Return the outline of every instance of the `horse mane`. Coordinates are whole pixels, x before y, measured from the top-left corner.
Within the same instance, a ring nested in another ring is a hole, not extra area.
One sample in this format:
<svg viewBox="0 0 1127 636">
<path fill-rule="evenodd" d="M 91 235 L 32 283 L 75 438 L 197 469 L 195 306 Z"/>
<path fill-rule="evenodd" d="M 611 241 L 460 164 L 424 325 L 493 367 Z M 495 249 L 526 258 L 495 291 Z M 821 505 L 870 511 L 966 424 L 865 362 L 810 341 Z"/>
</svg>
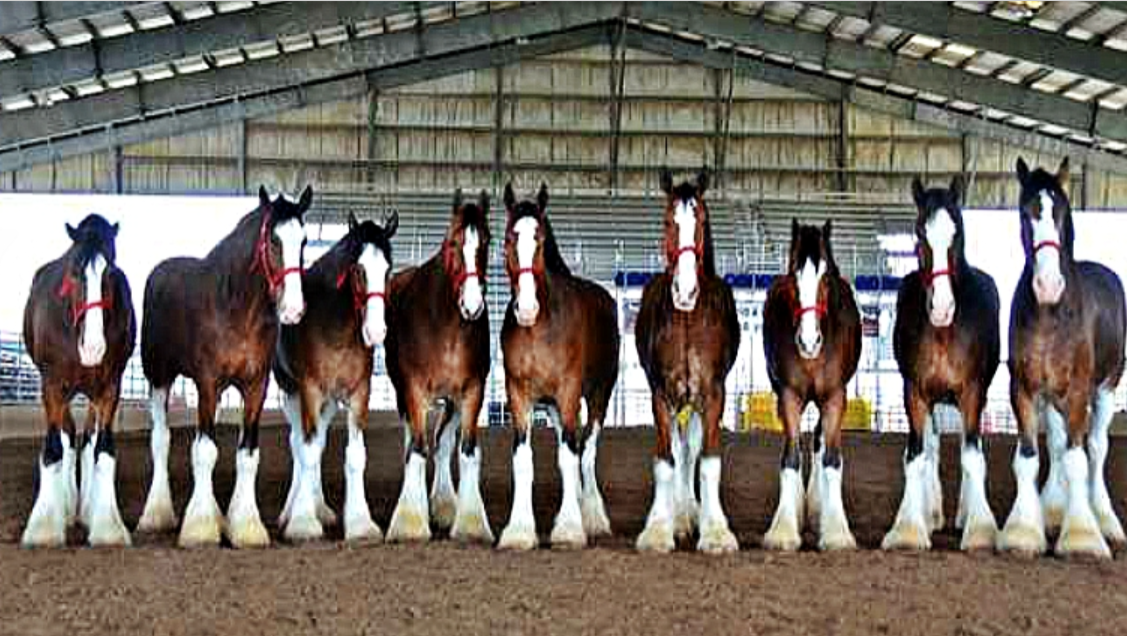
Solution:
<svg viewBox="0 0 1127 636">
<path fill-rule="evenodd" d="M 553 273 L 571 276 L 572 274 L 561 253 L 553 231 L 552 225 L 547 214 L 544 214 L 541 220 L 544 225 L 544 234 L 543 255 L 546 269 Z"/>
<path fill-rule="evenodd" d="M 248 267 L 253 257 L 253 250 L 258 237 L 265 212 L 260 205 L 243 216 L 232 231 L 219 241 L 205 257 L 204 261 L 214 264 L 229 262 L 236 264 L 243 260 Z"/>
</svg>

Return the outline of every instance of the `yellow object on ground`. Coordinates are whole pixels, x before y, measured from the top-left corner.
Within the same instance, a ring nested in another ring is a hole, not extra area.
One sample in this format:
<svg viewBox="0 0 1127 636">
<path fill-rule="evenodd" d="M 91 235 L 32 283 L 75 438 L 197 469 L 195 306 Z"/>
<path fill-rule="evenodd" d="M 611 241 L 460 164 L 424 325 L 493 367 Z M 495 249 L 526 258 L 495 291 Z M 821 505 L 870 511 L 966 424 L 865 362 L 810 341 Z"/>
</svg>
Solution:
<svg viewBox="0 0 1127 636">
<path fill-rule="evenodd" d="M 765 391 L 744 395 L 739 423 L 739 431 L 744 432 L 759 430 L 782 433 L 784 429 L 783 424 L 777 413 L 777 400 L 773 392 Z M 866 398 L 851 398 L 848 402 L 842 425 L 843 430 L 858 431 L 870 431 L 872 420 L 872 406 Z"/>
</svg>

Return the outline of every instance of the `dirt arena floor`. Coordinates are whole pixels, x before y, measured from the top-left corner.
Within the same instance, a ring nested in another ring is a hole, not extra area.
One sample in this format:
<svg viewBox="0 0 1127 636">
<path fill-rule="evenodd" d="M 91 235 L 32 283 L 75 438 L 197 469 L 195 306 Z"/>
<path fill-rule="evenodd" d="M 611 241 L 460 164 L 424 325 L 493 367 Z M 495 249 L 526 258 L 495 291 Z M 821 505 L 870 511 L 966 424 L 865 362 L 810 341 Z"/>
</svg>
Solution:
<svg viewBox="0 0 1127 636">
<path fill-rule="evenodd" d="M 136 546 L 123 551 L 82 548 L 82 531 L 71 534 L 71 549 L 27 552 L 16 545 L 33 499 L 38 439 L 8 439 L 0 444 L 0 633 L 6 634 L 487 634 L 1019 634 L 1121 634 L 1127 626 L 1127 558 L 1105 563 L 1069 562 L 1050 557 L 1032 561 L 957 552 L 958 536 L 951 528 L 935 536 L 936 549 L 927 554 L 884 554 L 877 548 L 895 513 L 901 484 L 902 436 L 850 435 L 845 452 L 846 504 L 861 550 L 847 554 L 822 555 L 808 549 L 793 555 L 770 554 L 759 547 L 776 501 L 779 440 L 773 436 L 733 435 L 726 438 L 723 500 L 743 551 L 715 559 L 686 551 L 664 556 L 635 554 L 631 543 L 642 527 L 650 496 L 650 429 L 606 432 L 599 460 L 600 475 L 615 535 L 578 554 L 543 549 L 527 554 L 500 553 L 485 547 L 460 547 L 440 538 L 425 546 L 344 546 L 337 528 L 326 542 L 243 553 L 226 548 L 185 551 L 173 547 L 174 536 L 135 537 Z M 399 489 L 401 434 L 385 426 L 369 432 L 368 493 L 377 523 L 385 530 Z M 133 433 L 119 436 L 119 495 L 127 525 L 133 527 L 141 513 L 149 471 L 147 436 Z M 266 428 L 258 487 L 260 508 L 271 531 L 285 495 L 290 463 L 283 429 Z M 495 534 L 504 526 L 510 501 L 509 430 L 489 432 L 484 455 L 484 495 Z M 559 498 L 552 432 L 540 429 L 535 438 L 537 523 L 545 541 Z M 1001 522 L 1013 495 L 1010 439 L 988 439 L 990 503 Z M 189 492 L 188 430 L 175 430 L 170 470 L 177 509 L 182 510 Z M 325 461 L 325 486 L 330 504 L 339 511 L 343 493 L 341 466 L 343 430 L 334 428 Z M 224 427 L 216 479 L 218 499 L 224 507 L 233 486 L 234 427 Z M 1121 517 L 1127 489 L 1127 439 L 1118 438 L 1111 451 L 1112 494 Z M 947 519 L 954 517 L 958 485 L 957 441 L 944 439 L 943 471 Z"/>
</svg>

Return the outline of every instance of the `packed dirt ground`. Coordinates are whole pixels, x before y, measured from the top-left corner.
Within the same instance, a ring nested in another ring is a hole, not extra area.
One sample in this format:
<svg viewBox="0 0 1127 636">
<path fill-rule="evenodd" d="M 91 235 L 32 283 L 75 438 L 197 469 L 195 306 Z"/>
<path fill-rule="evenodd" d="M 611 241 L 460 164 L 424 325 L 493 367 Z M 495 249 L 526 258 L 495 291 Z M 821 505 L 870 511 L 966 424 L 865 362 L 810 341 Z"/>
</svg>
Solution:
<svg viewBox="0 0 1127 636">
<path fill-rule="evenodd" d="M 966 556 L 957 551 L 958 535 L 951 527 L 934 537 L 935 549 L 929 554 L 885 554 L 878 547 L 900 501 L 902 436 L 848 435 L 845 453 L 845 503 L 861 549 L 853 553 L 824 555 L 807 549 L 791 556 L 765 552 L 759 545 L 776 504 L 779 439 L 772 435 L 730 435 L 725 440 L 723 502 L 743 550 L 735 555 L 711 559 L 686 550 L 664 556 L 635 554 L 631 544 L 643 525 L 650 498 L 650 428 L 607 431 L 599 457 L 600 477 L 615 535 L 582 552 L 501 553 L 485 547 L 460 547 L 440 538 L 425 546 L 345 546 L 336 528 L 325 542 L 242 553 L 225 548 L 187 551 L 174 548 L 174 536 L 135 536 L 135 547 L 121 551 L 82 548 L 83 532 L 73 531 L 70 549 L 32 552 L 18 548 L 19 535 L 33 500 L 38 438 L 0 441 L 0 632 L 4 634 L 493 634 L 982 634 L 1120 634 L 1127 625 L 1127 558 L 1104 563 L 1062 561 L 1051 556 L 1029 562 L 987 554 Z M 401 432 L 386 425 L 369 431 L 368 494 L 376 521 L 386 530 L 399 490 Z M 118 437 L 119 497 L 126 522 L 132 528 L 141 513 L 150 472 L 147 435 L 129 432 Z M 509 518 L 511 432 L 491 430 L 484 441 L 483 493 L 495 535 Z M 288 484 L 290 462 L 284 429 L 272 426 L 263 430 L 263 462 L 258 481 L 259 506 L 272 533 Z M 560 497 L 552 432 L 536 431 L 536 522 L 545 540 Z M 1003 521 L 1013 495 L 1012 438 L 990 438 L 988 444 L 990 500 L 997 518 Z M 190 490 L 188 447 L 191 431 L 175 430 L 170 466 L 176 507 L 182 511 Z M 325 488 L 330 505 L 341 510 L 343 429 L 336 426 L 325 454 Z M 1127 489 L 1127 439 L 1114 438 L 1109 462 L 1110 488 L 1121 518 Z M 223 427 L 216 496 L 224 506 L 233 488 L 235 427 Z M 956 438 L 945 438 L 942 469 L 947 520 L 954 518 L 959 476 Z"/>
</svg>

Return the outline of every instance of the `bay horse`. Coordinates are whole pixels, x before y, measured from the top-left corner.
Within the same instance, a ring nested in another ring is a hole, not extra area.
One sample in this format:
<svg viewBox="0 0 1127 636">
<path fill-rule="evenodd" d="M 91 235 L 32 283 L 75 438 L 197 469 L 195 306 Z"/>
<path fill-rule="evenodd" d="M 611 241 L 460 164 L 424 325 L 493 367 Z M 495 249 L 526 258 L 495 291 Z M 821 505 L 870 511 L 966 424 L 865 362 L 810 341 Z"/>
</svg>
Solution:
<svg viewBox="0 0 1127 636">
<path fill-rule="evenodd" d="M 930 533 L 944 525 L 938 453 L 940 440 L 934 410 L 943 403 L 957 407 L 962 419 L 961 469 L 962 473 L 956 526 L 962 529 L 961 550 L 993 549 L 998 527 L 986 497 L 986 464 L 980 436 L 980 422 L 989 387 L 998 368 L 1000 352 L 999 295 L 993 278 L 968 263 L 965 253 L 965 232 L 962 211 L 965 189 L 962 176 L 954 176 L 948 188 L 926 189 L 918 177 L 912 181 L 912 195 L 918 211 L 915 226 L 918 249 L 918 270 L 903 278 L 897 301 L 897 314 L 893 338 L 894 354 L 904 381 L 904 402 L 910 426 L 904 457 L 905 482 L 902 502 L 892 527 L 883 540 L 883 549 L 930 549 Z"/>
<path fill-rule="evenodd" d="M 369 220 L 361 223 L 350 212 L 347 234 L 306 271 L 302 284 L 307 310 L 299 324 L 282 327 L 273 366 L 274 376 L 283 394 L 283 410 L 289 423 L 293 472 L 289 492 L 279 524 L 284 528 L 283 536 L 290 541 L 316 539 L 323 535 L 323 526 L 335 523 L 335 513 L 325 504 L 321 481 L 321 458 L 325 445 L 327 430 L 340 401 L 348 406 L 348 442 L 345 453 L 344 539 L 381 541 L 382 532 L 372 520 L 365 492 L 364 474 L 367 458 L 364 436 L 368 422 L 374 347 L 383 343 L 387 330 L 385 315 L 387 284 L 392 263 L 391 240 L 398 226 L 398 213 L 384 220 L 382 226 Z"/>
<path fill-rule="evenodd" d="M 793 551 L 800 547 L 804 511 L 819 531 L 819 548 L 825 550 L 855 549 L 856 543 L 848 524 L 841 493 L 843 462 L 841 450 L 841 423 L 847 407 L 846 386 L 856 372 L 861 352 L 861 332 L 860 315 L 850 285 L 840 274 L 831 246 L 832 222 L 827 220 L 822 227 L 802 226 L 793 219 L 787 273 L 776 278 L 770 287 L 764 308 L 763 341 L 769 377 L 777 399 L 778 414 L 784 424 L 786 437 L 780 469 L 780 496 L 774 519 L 763 541 L 768 549 Z M 820 412 L 813 443 L 814 449 L 807 493 L 802 492 L 800 425 L 804 409 L 813 402 Z"/>
<path fill-rule="evenodd" d="M 725 400 L 725 379 L 735 361 L 741 336 L 733 294 L 729 286 L 717 275 L 708 210 L 704 198 L 709 182 L 707 170 L 700 173 L 695 183 L 685 182 L 675 187 L 671 173 L 664 169 L 660 185 L 666 196 L 664 215 L 664 245 L 665 271 L 654 276 L 645 287 L 635 327 L 637 351 L 651 390 L 656 433 L 653 474 L 654 497 L 645 528 L 635 543 L 639 550 L 669 552 L 675 547 L 675 538 L 690 535 L 698 524 L 698 502 L 693 480 L 701 451 L 700 468 L 699 539 L 697 549 L 711 554 L 738 550 L 737 540 L 729 528 L 720 499 L 721 461 L 721 422 Z M 684 429 L 673 420 L 692 411 Z"/>
<path fill-rule="evenodd" d="M 1057 555 L 1076 554 L 1111 558 L 1108 542 L 1123 544 L 1124 532 L 1114 512 L 1104 478 L 1108 431 L 1114 412 L 1113 393 L 1123 373 L 1127 314 L 1123 286 L 1116 274 L 1102 264 L 1075 260 L 1072 213 L 1069 198 L 1062 185 L 1068 182 L 1069 168 L 1067 156 L 1054 175 L 1040 168 L 1032 171 L 1020 157 L 1015 166 L 1020 187 L 1019 206 L 1025 266 L 1012 301 L 1009 340 L 1010 393 L 1021 436 L 1013 462 L 1018 494 L 996 545 L 1000 550 L 1029 555 L 1046 551 L 1045 529 L 1061 527 L 1055 548 Z M 1039 466 L 1037 439 L 1039 417 L 1045 424 L 1051 463 L 1049 475 L 1040 499 L 1036 491 Z"/>
<path fill-rule="evenodd" d="M 431 517 L 439 529 L 450 529 L 450 537 L 458 541 L 492 543 L 493 537 L 480 493 L 481 451 L 478 438 L 478 421 L 490 366 L 490 334 L 484 294 L 490 236 L 488 221 L 489 195 L 483 190 L 476 202 L 465 202 L 460 188 L 454 195 L 451 219 L 440 250 L 426 262 L 399 273 L 391 279 L 387 313 L 388 333 L 385 343 L 387 371 L 396 393 L 397 403 L 405 434 L 405 472 L 401 492 L 385 538 L 390 542 L 429 541 Z M 434 480 L 429 502 L 426 488 L 427 414 L 439 399 L 443 402 L 435 432 L 437 447 Z M 450 468 L 456 435 L 460 429 L 459 482 L 456 497 Z"/>
<path fill-rule="evenodd" d="M 72 244 L 61 257 L 37 269 L 25 308 L 23 330 L 27 351 L 39 371 L 47 428 L 39 465 L 39 490 L 20 543 L 26 547 L 57 547 L 65 545 L 67 525 L 77 518 L 87 527 L 90 546 L 130 545 L 130 536 L 120 517 L 115 485 L 116 455 L 112 428 L 120 397 L 121 379 L 136 342 L 136 322 L 128 279 L 116 264 L 116 237 L 120 227 L 93 213 L 75 227 L 65 225 Z M 82 453 L 81 493 L 76 486 L 75 424 L 70 411 L 70 401 L 80 392 L 91 400 Z"/>
<path fill-rule="evenodd" d="M 176 378 L 182 375 L 193 380 L 198 392 L 198 430 L 191 449 L 193 488 L 177 542 L 184 547 L 218 544 L 222 530 L 235 548 L 265 546 L 270 540 L 261 520 L 254 489 L 259 461 L 258 430 L 280 326 L 297 324 L 305 311 L 302 288 L 303 258 L 306 234 L 303 218 L 312 201 L 312 188 L 307 186 L 297 203 L 280 195 L 272 201 L 260 186 L 258 207 L 241 218 L 234 230 L 222 240 L 203 259 L 175 258 L 162 261 L 149 276 L 145 289 L 141 339 L 143 369 L 150 384 L 151 442 L 153 477 L 138 529 L 155 532 L 176 527 L 167 468 L 170 437 L 167 420 L 169 389 Z M 212 476 L 218 453 L 215 441 L 215 423 L 219 394 L 232 385 L 241 393 L 244 402 L 243 425 L 236 455 L 236 483 L 225 521 L 214 497 Z"/>
<path fill-rule="evenodd" d="M 510 519 L 497 546 L 503 549 L 530 550 L 538 545 L 532 501 L 533 467 L 530 425 L 535 404 L 546 403 L 557 432 L 557 458 L 564 494 L 550 537 L 553 547 L 583 548 L 589 537 L 610 534 L 610 526 L 596 478 L 597 442 L 618 373 L 619 339 L 616 304 L 610 294 L 597 284 L 573 275 L 562 257 L 547 212 L 549 194 L 546 184 L 542 184 L 535 201 L 517 200 L 510 182 L 503 193 L 507 216 L 505 240 L 505 265 L 513 296 L 507 308 L 501 334 L 507 396 L 514 423 L 513 466 L 514 494 Z M 585 427 L 579 420 L 584 402 L 588 417 Z"/>
</svg>

